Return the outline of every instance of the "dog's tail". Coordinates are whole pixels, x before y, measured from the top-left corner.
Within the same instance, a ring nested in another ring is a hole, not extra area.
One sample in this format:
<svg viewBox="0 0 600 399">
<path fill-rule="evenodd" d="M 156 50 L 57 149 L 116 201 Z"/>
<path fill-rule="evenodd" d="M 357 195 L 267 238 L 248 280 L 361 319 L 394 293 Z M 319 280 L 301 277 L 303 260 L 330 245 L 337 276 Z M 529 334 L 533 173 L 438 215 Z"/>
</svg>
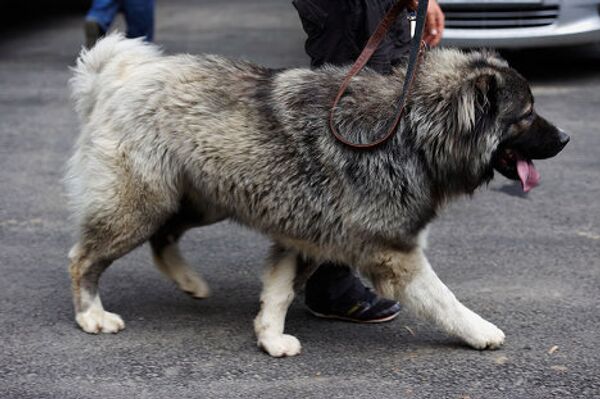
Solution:
<svg viewBox="0 0 600 399">
<path fill-rule="evenodd" d="M 76 109 L 82 121 L 86 121 L 94 108 L 99 91 L 103 89 L 99 83 L 99 77 L 105 70 L 111 70 L 110 65 L 115 65 L 125 57 L 133 63 L 138 62 L 144 62 L 161 54 L 157 46 L 146 43 L 141 39 L 127 39 L 119 33 L 109 35 L 102 39 L 90 50 L 82 49 L 75 66 L 72 70 L 74 74 L 69 82 Z"/>
</svg>

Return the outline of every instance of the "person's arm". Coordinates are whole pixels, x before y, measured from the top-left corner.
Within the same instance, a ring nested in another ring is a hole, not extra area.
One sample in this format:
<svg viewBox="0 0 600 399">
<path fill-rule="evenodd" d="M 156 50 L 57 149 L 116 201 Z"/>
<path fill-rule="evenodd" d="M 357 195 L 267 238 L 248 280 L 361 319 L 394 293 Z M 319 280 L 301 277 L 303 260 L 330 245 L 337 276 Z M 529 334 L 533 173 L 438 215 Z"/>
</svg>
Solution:
<svg viewBox="0 0 600 399">
<path fill-rule="evenodd" d="M 433 47 L 437 46 L 441 41 L 445 25 L 445 18 L 444 14 L 436 0 L 429 0 L 426 18 L 425 29 L 423 40 L 430 46 Z M 412 0 L 411 8 L 415 10 L 418 4 L 418 0 Z"/>
</svg>

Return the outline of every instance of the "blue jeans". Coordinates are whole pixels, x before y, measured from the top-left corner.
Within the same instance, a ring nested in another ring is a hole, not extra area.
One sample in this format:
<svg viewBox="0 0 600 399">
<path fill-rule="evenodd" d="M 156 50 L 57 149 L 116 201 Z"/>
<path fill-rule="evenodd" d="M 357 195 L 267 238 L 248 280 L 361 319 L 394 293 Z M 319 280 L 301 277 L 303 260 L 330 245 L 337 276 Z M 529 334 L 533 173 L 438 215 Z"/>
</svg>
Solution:
<svg viewBox="0 0 600 399">
<path fill-rule="evenodd" d="M 152 41 L 154 33 L 154 0 L 94 0 L 92 4 L 91 8 L 86 16 L 86 20 L 92 20 L 98 23 L 103 31 L 107 32 L 118 12 L 123 11 L 127 26 L 127 31 L 126 36 L 130 38 L 143 37 L 148 41 Z"/>
</svg>

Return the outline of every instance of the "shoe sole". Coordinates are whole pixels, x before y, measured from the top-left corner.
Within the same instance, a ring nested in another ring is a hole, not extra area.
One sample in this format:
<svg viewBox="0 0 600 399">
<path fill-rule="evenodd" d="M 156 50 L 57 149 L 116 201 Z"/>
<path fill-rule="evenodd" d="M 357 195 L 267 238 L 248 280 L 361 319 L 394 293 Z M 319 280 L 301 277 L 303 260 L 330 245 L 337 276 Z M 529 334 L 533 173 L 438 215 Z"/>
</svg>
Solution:
<svg viewBox="0 0 600 399">
<path fill-rule="evenodd" d="M 363 324 L 373 324 L 382 323 L 390 321 L 394 319 L 399 315 L 400 311 L 389 316 L 377 319 L 365 320 L 361 320 L 348 317 L 341 316 L 335 315 L 328 315 L 316 312 L 308 308 L 309 312 L 315 316 L 321 318 L 338 320 Z"/>
</svg>

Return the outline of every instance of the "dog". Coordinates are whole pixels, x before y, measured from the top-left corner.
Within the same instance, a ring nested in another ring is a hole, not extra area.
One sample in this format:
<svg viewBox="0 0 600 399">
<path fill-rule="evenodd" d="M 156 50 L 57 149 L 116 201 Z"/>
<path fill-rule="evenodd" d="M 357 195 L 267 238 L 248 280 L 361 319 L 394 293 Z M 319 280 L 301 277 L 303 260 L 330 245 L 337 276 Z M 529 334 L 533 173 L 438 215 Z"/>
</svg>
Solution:
<svg viewBox="0 0 600 399">
<path fill-rule="evenodd" d="M 119 315 L 104 310 L 98 292 L 99 275 L 114 261 L 149 240 L 157 267 L 192 296 L 202 298 L 210 294 L 206 282 L 191 269 L 178 250 L 177 241 L 188 228 L 207 225 L 228 218 L 266 234 L 274 243 L 263 280 L 261 307 L 254 324 L 259 346 L 273 357 L 292 356 L 301 352 L 300 341 L 284 332 L 284 318 L 295 293 L 319 262 L 328 261 L 352 265 L 371 281 L 377 292 L 400 303 L 476 349 L 494 349 L 502 345 L 506 335 L 497 327 L 464 306 L 437 277 L 424 254 L 427 226 L 450 199 L 471 193 L 491 180 L 495 171 L 521 182 L 525 191 L 535 186 L 540 178 L 531 160 L 553 157 L 569 142 L 569 136 L 535 113 L 533 96 L 525 79 L 492 51 L 465 52 L 449 49 L 432 50 L 425 54 L 397 134 L 379 147 L 365 151 L 348 148 L 334 139 L 328 129 L 329 108 L 347 68 L 329 66 L 314 70 L 302 68 L 277 70 L 217 56 L 163 55 L 156 46 L 116 34 L 105 37 L 92 50 L 80 53 L 70 85 L 82 128 L 66 173 L 66 183 L 77 230 L 77 242 L 69 253 L 76 322 L 86 333 L 115 333 L 125 327 Z M 371 142 L 384 132 L 394 116 L 393 105 L 400 93 L 406 72 L 401 65 L 390 76 L 364 70 L 353 82 L 337 108 L 334 123 L 350 140 L 360 143 Z"/>
</svg>

